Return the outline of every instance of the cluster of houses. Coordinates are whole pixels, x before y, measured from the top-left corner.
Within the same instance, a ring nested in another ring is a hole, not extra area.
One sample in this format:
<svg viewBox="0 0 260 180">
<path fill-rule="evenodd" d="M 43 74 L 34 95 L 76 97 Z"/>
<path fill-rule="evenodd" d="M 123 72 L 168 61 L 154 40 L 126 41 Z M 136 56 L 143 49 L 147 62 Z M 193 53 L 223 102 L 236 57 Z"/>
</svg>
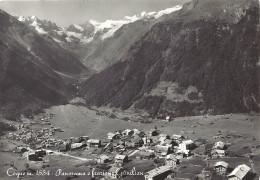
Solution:
<svg viewBox="0 0 260 180">
<path fill-rule="evenodd" d="M 53 138 L 56 132 L 61 132 L 61 130 L 60 128 L 51 126 L 50 128 L 44 128 L 40 130 L 35 131 L 35 130 L 29 128 L 27 124 L 23 124 L 17 129 L 20 129 L 16 132 L 11 132 L 5 136 L 8 139 L 20 141 L 24 143 L 32 145 L 33 143 L 36 147 L 36 149 L 43 148 L 45 148 L 57 146 L 64 143 L 64 141 L 62 140 L 58 140 Z"/>
<path fill-rule="evenodd" d="M 174 134 L 172 135 L 165 134 L 156 128 L 149 130 L 151 131 L 144 132 L 137 129 L 127 129 L 108 133 L 106 139 L 91 139 L 87 136 L 75 137 L 71 137 L 68 139 L 62 140 L 58 140 L 51 137 L 57 131 L 61 129 L 52 127 L 50 128 L 45 128 L 39 131 L 35 131 L 23 128 L 18 134 L 13 133 L 12 136 L 15 140 L 21 140 L 27 143 L 32 140 L 38 145 L 35 150 L 24 148 L 19 148 L 21 152 L 25 152 L 26 156 L 29 161 L 40 161 L 44 155 L 51 153 L 53 151 L 43 150 L 41 149 L 44 148 L 54 149 L 61 152 L 81 150 L 100 150 L 100 153 L 97 153 L 94 158 L 92 157 L 96 164 L 107 164 L 111 165 L 109 172 L 112 172 L 116 169 L 120 169 L 132 159 L 146 160 L 153 159 L 161 160 L 162 164 L 158 167 L 149 171 L 144 174 L 145 179 L 148 180 L 157 179 L 166 174 L 170 173 L 180 165 L 183 158 L 187 158 L 194 155 L 193 151 L 198 145 L 197 143 L 190 139 L 181 135 Z M 214 170 L 218 175 L 227 176 L 229 180 L 242 180 L 247 178 L 251 172 L 251 168 L 244 164 L 237 166 L 232 172 L 228 174 L 229 164 L 223 161 L 219 161 L 214 165 Z M 220 140 L 213 145 L 208 154 L 211 159 L 221 158 L 226 156 L 227 147 L 225 143 Z M 115 174 L 111 173 L 108 178 L 113 179 L 118 179 L 119 177 Z M 210 172 L 204 169 L 205 177 L 210 177 Z"/>
</svg>

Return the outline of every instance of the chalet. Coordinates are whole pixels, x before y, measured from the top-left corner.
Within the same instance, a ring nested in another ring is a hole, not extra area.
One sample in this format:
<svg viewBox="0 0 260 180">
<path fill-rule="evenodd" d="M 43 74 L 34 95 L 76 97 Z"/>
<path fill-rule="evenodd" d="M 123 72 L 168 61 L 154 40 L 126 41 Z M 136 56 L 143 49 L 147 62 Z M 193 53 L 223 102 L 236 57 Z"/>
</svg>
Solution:
<svg viewBox="0 0 260 180">
<path fill-rule="evenodd" d="M 84 146 L 84 144 L 82 143 L 72 143 L 71 146 L 71 150 L 78 149 Z"/>
<path fill-rule="evenodd" d="M 157 145 L 155 147 L 155 152 L 157 156 L 164 157 L 169 154 L 171 150 L 170 147 L 171 146 L 167 146 Z"/>
<path fill-rule="evenodd" d="M 228 176 L 228 180 L 248 180 L 252 178 L 249 178 L 251 169 L 251 168 L 244 164 L 241 165 L 237 166 Z"/>
<path fill-rule="evenodd" d="M 158 136 L 160 133 L 160 131 L 156 129 L 153 129 L 148 132 L 148 136 Z"/>
<path fill-rule="evenodd" d="M 97 159 L 97 162 L 103 164 L 108 162 L 109 161 L 109 157 L 106 155 L 105 154 L 101 154 Z"/>
<path fill-rule="evenodd" d="M 221 141 L 219 141 L 214 144 L 212 149 L 218 149 L 223 150 L 225 146 L 225 143 Z"/>
<path fill-rule="evenodd" d="M 176 153 L 178 155 L 183 157 L 187 157 L 191 155 L 191 151 L 190 150 L 186 150 L 178 149 Z"/>
<path fill-rule="evenodd" d="M 107 139 L 109 140 L 118 139 L 120 138 L 119 134 L 114 134 L 116 133 L 109 132 L 107 135 Z"/>
<path fill-rule="evenodd" d="M 178 144 L 182 142 L 185 138 L 184 136 L 180 135 L 173 134 L 172 136 L 172 140 L 174 140 L 177 144 L 178 142 Z"/>
<path fill-rule="evenodd" d="M 144 174 L 145 180 L 151 180 L 160 179 L 164 179 L 166 178 L 168 174 L 172 172 L 172 168 L 169 166 L 162 166 L 157 168 L 156 168 L 147 172 Z"/>
<path fill-rule="evenodd" d="M 179 145 L 179 148 L 182 150 L 190 150 L 194 149 L 195 145 L 195 143 L 191 140 L 184 140 L 186 141 L 182 141 Z"/>
<path fill-rule="evenodd" d="M 101 140 L 97 139 L 90 139 L 87 141 L 87 145 L 90 147 L 94 147 L 98 148 L 101 147 Z"/>
<path fill-rule="evenodd" d="M 151 138 L 144 137 L 142 138 L 143 142 L 144 145 L 149 144 L 153 143 L 152 142 Z"/>
<path fill-rule="evenodd" d="M 170 136 L 166 134 L 161 134 L 160 133 L 159 138 L 160 143 L 164 142 L 165 140 L 170 138 Z"/>
<path fill-rule="evenodd" d="M 134 134 L 132 135 L 138 135 L 142 132 L 141 131 L 137 129 L 133 129 Z"/>
<path fill-rule="evenodd" d="M 134 134 L 134 131 L 129 129 L 127 129 L 123 131 L 122 134 L 124 136 L 130 136 Z"/>
<path fill-rule="evenodd" d="M 227 163 L 223 161 L 221 161 L 217 162 L 214 166 L 214 170 L 215 170 L 217 174 L 224 175 L 227 173 L 227 170 L 229 166 L 228 163 Z"/>
<path fill-rule="evenodd" d="M 115 164 L 122 165 L 128 161 L 128 156 L 124 155 L 119 155 L 119 154 L 115 156 L 114 160 Z"/>
<path fill-rule="evenodd" d="M 224 157 L 225 155 L 225 150 L 213 149 L 211 152 L 211 157 L 214 158 Z"/>
<path fill-rule="evenodd" d="M 165 161 L 165 165 L 168 166 L 177 167 L 177 165 L 178 165 L 180 160 L 179 156 L 177 156 L 173 154 L 170 154 L 166 156 Z"/>
</svg>

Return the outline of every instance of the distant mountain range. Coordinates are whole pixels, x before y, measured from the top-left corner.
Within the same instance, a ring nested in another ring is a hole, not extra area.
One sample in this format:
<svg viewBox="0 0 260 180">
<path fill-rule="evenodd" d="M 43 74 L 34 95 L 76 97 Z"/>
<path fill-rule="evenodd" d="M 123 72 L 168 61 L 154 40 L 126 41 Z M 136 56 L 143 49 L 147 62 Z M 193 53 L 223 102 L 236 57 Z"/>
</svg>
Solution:
<svg viewBox="0 0 260 180">
<path fill-rule="evenodd" d="M 255 0 L 247 1 L 249 0 L 193 0 L 192 2 L 185 4 L 181 10 L 173 13 L 147 28 L 146 32 L 138 37 L 138 41 L 132 43 L 129 50 L 123 54 L 121 59 L 116 63 L 87 80 L 82 87 L 80 93 L 90 105 L 101 106 L 110 106 L 123 109 L 144 110 L 149 113 L 151 117 L 164 117 L 169 114 L 173 117 L 180 116 L 186 116 L 204 114 L 240 113 L 242 112 L 259 111 L 259 15 L 259 2 Z"/>
<path fill-rule="evenodd" d="M 29 17 L 19 16 L 17 18 L 18 20 L 27 24 L 34 29 L 40 34 L 48 38 L 51 38 L 55 41 L 61 44 L 64 48 L 71 49 L 80 56 L 81 61 L 88 67 L 95 70 L 100 71 L 116 62 L 120 59 L 125 52 L 127 52 L 131 44 L 135 41 L 144 33 L 145 33 L 149 26 L 158 21 L 162 17 L 175 11 L 179 10 L 182 6 L 174 6 L 176 7 L 166 9 L 156 12 L 145 12 L 132 16 L 127 16 L 120 20 L 107 20 L 101 23 L 94 20 L 90 20 L 81 25 L 77 25 L 73 24 L 66 28 L 57 26 L 56 24 L 46 20 L 41 20 L 34 16 Z"/>
</svg>

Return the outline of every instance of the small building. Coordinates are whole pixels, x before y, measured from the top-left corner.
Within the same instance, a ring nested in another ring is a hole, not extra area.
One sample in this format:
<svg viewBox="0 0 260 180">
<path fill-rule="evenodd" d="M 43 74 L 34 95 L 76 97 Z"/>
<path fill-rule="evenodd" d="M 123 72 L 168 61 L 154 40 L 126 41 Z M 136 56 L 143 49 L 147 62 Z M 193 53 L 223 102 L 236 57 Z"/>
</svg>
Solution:
<svg viewBox="0 0 260 180">
<path fill-rule="evenodd" d="M 142 132 L 141 131 L 137 129 L 133 129 L 134 134 L 132 135 L 138 135 Z"/>
<path fill-rule="evenodd" d="M 167 176 L 168 175 L 172 172 L 172 168 L 169 166 L 162 166 L 157 168 L 156 168 L 147 172 L 144 174 L 145 180 L 150 180 L 161 179 L 165 179 Z"/>
<path fill-rule="evenodd" d="M 103 164 L 108 162 L 109 161 L 109 157 L 106 155 L 105 154 L 101 154 L 97 159 L 97 162 Z"/>
<path fill-rule="evenodd" d="M 90 147 L 94 147 L 98 148 L 101 147 L 101 140 L 97 139 L 90 139 L 87 141 L 87 145 Z"/>
<path fill-rule="evenodd" d="M 214 166 L 214 170 L 215 170 L 217 174 L 224 175 L 227 173 L 227 170 L 229 166 L 228 163 L 227 163 L 223 161 L 221 161 L 217 162 Z"/>
<path fill-rule="evenodd" d="M 119 139 L 119 135 L 111 132 L 110 131 L 107 135 L 107 138 L 108 140 Z"/>
<path fill-rule="evenodd" d="M 163 143 L 165 140 L 170 138 L 170 136 L 166 134 L 161 134 L 160 133 L 159 138 L 160 143 Z"/>
<path fill-rule="evenodd" d="M 171 146 L 167 146 L 157 145 L 155 147 L 155 152 L 157 156 L 165 157 L 165 156 L 169 154 L 171 150 L 170 147 Z"/>
<path fill-rule="evenodd" d="M 179 144 L 180 143 L 184 140 L 185 140 L 185 137 L 181 135 L 173 134 L 172 136 L 172 140 L 173 140 L 177 143 Z"/>
<path fill-rule="evenodd" d="M 72 143 L 71 146 L 71 150 L 78 149 L 84 146 L 84 144 L 82 143 Z"/>
<path fill-rule="evenodd" d="M 228 180 L 250 180 L 251 178 L 250 179 L 250 174 L 251 168 L 244 164 L 237 166 L 228 176 Z"/>
<path fill-rule="evenodd" d="M 225 155 L 225 150 L 213 149 L 211 152 L 211 157 L 214 158 L 218 158 L 226 156 Z"/>
<path fill-rule="evenodd" d="M 218 149 L 223 150 L 225 146 L 225 143 L 221 141 L 219 141 L 214 144 L 212 149 Z"/>
<path fill-rule="evenodd" d="M 123 136 L 130 136 L 134 134 L 134 131 L 129 129 L 127 129 L 122 132 Z"/>
<path fill-rule="evenodd" d="M 128 156 L 126 155 L 119 155 L 119 154 L 115 156 L 114 160 L 115 164 L 122 165 L 128 161 Z"/>
<path fill-rule="evenodd" d="M 148 132 L 148 136 L 158 136 L 160 133 L 161 132 L 157 129 L 153 129 Z"/>
<path fill-rule="evenodd" d="M 182 141 L 179 145 L 179 148 L 182 150 L 190 150 L 194 149 L 195 145 L 195 143 L 191 140 L 184 140 L 186 141 Z"/>
<path fill-rule="evenodd" d="M 166 156 L 165 161 L 165 165 L 168 166 L 172 166 L 174 168 L 178 166 L 179 164 L 180 159 L 177 157 L 180 157 L 173 154 L 170 154 Z"/>
</svg>

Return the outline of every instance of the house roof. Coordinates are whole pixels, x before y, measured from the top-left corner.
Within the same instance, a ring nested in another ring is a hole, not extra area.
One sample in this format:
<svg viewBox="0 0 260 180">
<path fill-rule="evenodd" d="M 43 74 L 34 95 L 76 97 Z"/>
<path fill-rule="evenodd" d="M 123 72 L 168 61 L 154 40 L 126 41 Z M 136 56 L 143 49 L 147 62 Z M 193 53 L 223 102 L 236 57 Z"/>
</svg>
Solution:
<svg viewBox="0 0 260 180">
<path fill-rule="evenodd" d="M 156 145 L 158 146 L 155 146 L 156 151 L 167 152 L 168 152 L 168 151 L 170 147 L 168 146 Z"/>
<path fill-rule="evenodd" d="M 216 154 L 214 153 L 221 154 L 225 154 L 225 150 L 213 149 L 211 152 L 211 154 Z"/>
<path fill-rule="evenodd" d="M 115 156 L 115 159 L 122 160 L 123 160 L 127 157 L 124 155 L 119 155 L 119 154 Z"/>
<path fill-rule="evenodd" d="M 227 163 L 223 161 L 220 161 L 218 162 L 214 165 L 215 167 L 220 166 L 227 168 L 229 167 L 228 163 Z"/>
<path fill-rule="evenodd" d="M 243 179 L 251 169 L 251 168 L 244 164 L 238 166 L 227 176 L 229 177 L 234 176 L 240 178 L 238 179 Z"/>
<path fill-rule="evenodd" d="M 98 157 L 101 159 L 106 160 L 104 159 L 109 159 L 109 157 L 107 156 L 108 155 L 102 154 Z"/>
<path fill-rule="evenodd" d="M 176 139 L 185 138 L 181 135 L 173 134 L 172 137 L 174 139 Z"/>
<path fill-rule="evenodd" d="M 189 145 L 194 143 L 194 141 L 190 140 L 186 140 L 181 142 L 183 143 L 181 144 Z"/>
<path fill-rule="evenodd" d="M 91 143 L 98 143 L 102 140 L 96 139 L 90 139 L 86 142 Z"/>
</svg>

